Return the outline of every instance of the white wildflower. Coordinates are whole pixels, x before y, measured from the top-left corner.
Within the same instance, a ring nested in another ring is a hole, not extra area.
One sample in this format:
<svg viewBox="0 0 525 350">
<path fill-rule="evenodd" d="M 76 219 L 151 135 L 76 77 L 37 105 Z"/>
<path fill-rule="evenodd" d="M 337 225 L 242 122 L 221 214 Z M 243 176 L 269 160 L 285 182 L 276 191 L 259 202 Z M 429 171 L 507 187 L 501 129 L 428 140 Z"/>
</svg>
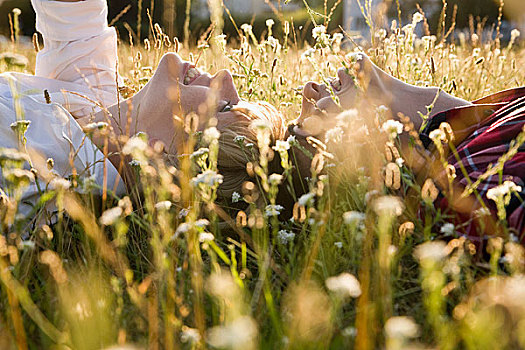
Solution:
<svg viewBox="0 0 525 350">
<path fill-rule="evenodd" d="M 87 124 L 84 128 L 83 127 L 85 133 L 92 133 L 96 131 L 99 131 L 106 130 L 108 126 L 108 123 L 104 122 L 95 122 Z"/>
<path fill-rule="evenodd" d="M 220 135 L 220 132 L 214 127 L 210 127 L 206 129 L 205 129 L 203 134 L 203 138 L 206 143 L 211 143 L 219 139 Z"/>
<path fill-rule="evenodd" d="M 295 136 L 294 135 L 290 135 L 287 139 L 286 141 L 289 145 L 290 146 L 295 146 L 299 143 L 298 142 Z"/>
<path fill-rule="evenodd" d="M 347 273 L 342 273 L 340 275 L 328 278 L 325 282 L 327 289 L 342 297 L 351 297 L 356 298 L 361 295 L 361 291 L 360 284 L 356 277 L 351 274 Z"/>
<path fill-rule="evenodd" d="M 441 227 L 440 232 L 445 236 L 450 236 L 454 235 L 455 231 L 455 225 L 451 223 L 446 223 Z"/>
<path fill-rule="evenodd" d="M 447 253 L 447 248 L 446 244 L 442 241 L 430 241 L 420 245 L 415 248 L 414 254 L 419 261 L 423 262 L 427 261 L 432 262 L 436 262 L 440 261 L 445 258 L 448 254 Z"/>
<path fill-rule="evenodd" d="M 290 242 L 294 240 L 295 236 L 295 233 L 290 231 L 284 230 L 279 230 L 277 234 L 278 239 L 279 241 L 282 245 L 286 245 Z"/>
<path fill-rule="evenodd" d="M 274 173 L 275 174 L 271 174 L 268 179 L 269 184 L 273 186 L 277 186 L 281 183 L 283 179 L 283 175 Z"/>
<path fill-rule="evenodd" d="M 54 178 L 54 179 L 50 181 L 50 188 L 55 190 L 62 191 L 68 190 L 71 186 L 71 182 L 66 179 L 62 178 Z"/>
<path fill-rule="evenodd" d="M 356 225 L 361 223 L 365 218 L 365 214 L 361 212 L 355 211 L 344 212 L 343 217 L 344 223 L 348 225 Z"/>
<path fill-rule="evenodd" d="M 318 25 L 312 29 L 312 35 L 314 39 L 318 39 L 319 38 L 325 34 L 326 34 L 326 27 L 322 25 Z"/>
<path fill-rule="evenodd" d="M 290 148 L 290 143 L 287 141 L 277 140 L 275 146 L 273 146 L 273 149 L 278 152 L 280 153 L 284 153 L 288 151 Z"/>
<path fill-rule="evenodd" d="M 206 185 L 211 187 L 222 184 L 223 180 L 223 176 L 211 170 L 207 170 L 200 174 L 199 174 L 191 180 L 192 185 L 196 187 L 202 184 L 202 185 Z"/>
<path fill-rule="evenodd" d="M 421 13 L 417 12 L 413 14 L 412 21 L 413 24 L 416 24 L 424 20 L 424 16 Z"/>
<path fill-rule="evenodd" d="M 214 238 L 215 238 L 213 234 L 208 232 L 201 232 L 199 235 L 199 242 L 204 243 L 210 242 L 214 240 Z"/>
<path fill-rule="evenodd" d="M 237 192 L 233 192 L 232 195 L 232 203 L 236 203 L 240 201 L 241 199 L 241 195 Z"/>
<path fill-rule="evenodd" d="M 172 204 L 170 201 L 162 201 L 155 204 L 155 208 L 160 211 L 162 210 L 165 211 L 169 210 L 171 208 Z"/>
<path fill-rule="evenodd" d="M 104 211 L 99 220 L 100 223 L 105 226 L 109 226 L 112 225 L 117 222 L 117 221 L 121 216 L 124 210 L 120 207 L 115 207 Z"/>
<path fill-rule="evenodd" d="M 207 227 L 210 223 L 209 220 L 205 219 L 200 219 L 196 221 L 195 224 L 196 227 L 203 228 Z"/>
<path fill-rule="evenodd" d="M 241 25 L 241 30 L 242 30 L 247 34 L 251 33 L 253 29 L 253 27 L 249 24 L 245 23 Z"/>
<path fill-rule="evenodd" d="M 284 207 L 280 205 L 267 205 L 265 209 L 265 214 L 267 217 L 276 216 L 280 215 L 281 211 L 284 210 Z"/>
<path fill-rule="evenodd" d="M 179 211 L 178 218 L 181 219 L 185 217 L 189 214 L 189 210 L 190 209 L 184 208 Z"/>
<path fill-rule="evenodd" d="M 399 197 L 391 196 L 382 196 L 373 201 L 373 207 L 378 216 L 386 215 L 391 216 L 399 216 L 403 213 L 404 209 L 404 205 Z"/>
<path fill-rule="evenodd" d="M 384 122 L 382 126 L 382 130 L 388 134 L 392 138 L 398 137 L 397 136 L 397 135 L 402 133 L 404 128 L 402 123 L 401 122 L 390 119 L 385 122 Z"/>
<path fill-rule="evenodd" d="M 274 20 L 270 18 L 271 19 L 267 19 L 266 22 L 265 21 L 267 27 L 271 27 L 275 24 Z"/>
<path fill-rule="evenodd" d="M 191 156 L 191 159 L 199 159 L 203 157 L 203 156 L 207 156 L 209 153 L 209 149 L 207 148 L 199 148 L 199 149 L 193 152 Z"/>
<path fill-rule="evenodd" d="M 133 159 L 128 163 L 131 167 L 139 168 L 141 166 L 141 162 L 139 160 Z"/>
<path fill-rule="evenodd" d="M 395 317 L 388 319 L 385 325 L 385 329 L 386 335 L 390 338 L 416 338 L 419 334 L 419 328 L 412 318 L 404 316 L 399 316 Z"/>
<path fill-rule="evenodd" d="M 299 205 L 302 206 L 312 205 L 315 197 L 315 194 L 310 192 L 301 196 L 298 201 Z"/>
<path fill-rule="evenodd" d="M 522 191 L 522 187 L 515 184 L 514 182 L 510 181 L 505 181 L 503 184 L 499 185 L 488 190 L 486 195 L 488 199 L 490 199 L 494 201 L 498 201 L 501 198 L 515 192 L 520 192 Z"/>
<path fill-rule="evenodd" d="M 181 341 L 184 343 L 196 344 L 196 343 L 200 342 L 201 337 L 199 332 L 197 329 L 188 327 L 183 325 L 181 335 Z"/>
<path fill-rule="evenodd" d="M 337 126 L 325 132 L 325 143 L 340 143 L 342 140 L 344 133 L 341 127 Z"/>
<path fill-rule="evenodd" d="M 215 42 L 220 49 L 223 50 L 224 50 L 227 44 L 226 37 L 226 35 L 224 34 L 220 34 L 214 37 L 215 41 Z"/>
<path fill-rule="evenodd" d="M 275 37 L 271 36 L 269 36 L 266 41 L 270 47 L 271 46 L 272 48 L 276 48 L 280 49 L 281 46 L 279 42 Z"/>
<path fill-rule="evenodd" d="M 338 242 L 334 242 L 334 246 L 340 249 L 343 247 L 343 243 L 339 241 Z"/>
<path fill-rule="evenodd" d="M 341 113 L 336 117 L 337 123 L 340 126 L 347 127 L 351 123 L 358 118 L 358 111 L 355 109 L 348 109 L 350 110 L 346 110 Z"/>
<path fill-rule="evenodd" d="M 221 326 L 217 326 L 210 329 L 208 333 L 208 342 L 212 347 L 217 348 L 240 349 L 246 349 L 254 347 L 257 335 L 257 326 L 254 320 L 248 316 L 241 316 L 234 320 L 234 321 Z"/>
<path fill-rule="evenodd" d="M 122 151 L 125 155 L 134 155 L 132 156 L 140 155 L 146 150 L 148 146 L 147 143 L 142 135 L 136 135 L 132 137 L 126 142 L 126 143 L 123 148 Z"/>
<path fill-rule="evenodd" d="M 238 135 L 234 137 L 234 142 L 239 144 L 243 144 L 245 142 L 246 138 L 247 137 L 242 135 Z"/>
<path fill-rule="evenodd" d="M 191 229 L 191 225 L 188 223 L 184 223 L 186 222 L 182 223 L 181 223 L 177 228 L 173 238 L 177 238 L 179 235 L 187 233 Z"/>
<path fill-rule="evenodd" d="M 436 143 L 446 142 L 447 141 L 447 137 L 444 131 L 440 129 L 436 129 L 432 131 L 431 131 L 428 137 Z"/>
</svg>

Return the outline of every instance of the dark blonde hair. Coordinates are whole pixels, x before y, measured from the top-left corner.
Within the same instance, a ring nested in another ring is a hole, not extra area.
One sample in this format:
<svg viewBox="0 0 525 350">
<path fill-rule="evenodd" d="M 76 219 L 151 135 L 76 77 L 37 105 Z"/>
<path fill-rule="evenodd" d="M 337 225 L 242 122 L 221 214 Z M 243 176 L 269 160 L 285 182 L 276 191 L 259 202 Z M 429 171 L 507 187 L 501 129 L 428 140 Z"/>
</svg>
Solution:
<svg viewBox="0 0 525 350">
<path fill-rule="evenodd" d="M 223 182 L 218 191 L 219 196 L 226 198 L 231 198 L 233 192 L 241 193 L 242 185 L 251 178 L 246 170 L 247 163 L 252 160 L 246 153 L 246 149 L 242 149 L 236 139 L 238 137 L 244 137 L 244 144 L 253 143 L 252 153 L 254 157 L 259 157 L 259 151 L 257 148 L 257 136 L 251 125 L 255 120 L 261 120 L 270 126 L 270 141 L 272 145 L 278 140 L 284 139 L 286 132 L 286 123 L 281 113 L 273 106 L 265 102 L 257 102 L 253 103 L 241 102 L 232 110 L 237 115 L 233 122 L 223 125 L 220 122 L 217 127 L 221 134 L 219 141 L 219 146 L 218 165 L 219 171 L 224 177 Z"/>
</svg>

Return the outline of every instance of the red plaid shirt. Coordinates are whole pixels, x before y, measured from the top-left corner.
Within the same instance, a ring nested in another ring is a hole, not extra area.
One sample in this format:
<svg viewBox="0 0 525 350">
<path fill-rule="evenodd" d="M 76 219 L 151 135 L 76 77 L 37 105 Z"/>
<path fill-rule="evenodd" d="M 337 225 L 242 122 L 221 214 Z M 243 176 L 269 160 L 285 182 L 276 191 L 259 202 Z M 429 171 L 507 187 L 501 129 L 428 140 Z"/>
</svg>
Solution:
<svg viewBox="0 0 525 350">
<path fill-rule="evenodd" d="M 469 184 L 460 167 L 460 163 L 464 167 L 470 180 L 474 183 L 488 169 L 489 165 L 494 164 L 508 151 L 512 141 L 525 129 L 525 87 L 503 91 L 473 102 L 474 105 L 454 109 L 439 113 L 430 119 L 421 134 L 421 138 L 426 147 L 432 144 L 428 136 L 432 130 L 438 129 L 442 121 L 450 124 L 454 132 L 455 137 L 454 144 L 457 150 L 461 163 L 456 158 L 452 151 L 448 156 L 448 162 L 455 167 L 458 182 L 463 189 Z M 508 225 L 513 233 L 525 244 L 525 145 L 522 145 L 514 156 L 504 164 L 501 179 L 499 173 L 483 180 L 477 188 L 480 197 L 496 217 L 497 208 L 494 202 L 486 197 L 488 190 L 500 184 L 504 181 L 509 180 L 522 188 L 521 192 L 513 196 L 511 202 L 506 208 Z M 494 233 L 483 231 L 468 214 L 457 214 L 456 220 L 461 223 L 463 233 L 476 240 Z M 447 212 L 448 200 L 441 194 L 435 202 L 435 207 Z"/>
</svg>

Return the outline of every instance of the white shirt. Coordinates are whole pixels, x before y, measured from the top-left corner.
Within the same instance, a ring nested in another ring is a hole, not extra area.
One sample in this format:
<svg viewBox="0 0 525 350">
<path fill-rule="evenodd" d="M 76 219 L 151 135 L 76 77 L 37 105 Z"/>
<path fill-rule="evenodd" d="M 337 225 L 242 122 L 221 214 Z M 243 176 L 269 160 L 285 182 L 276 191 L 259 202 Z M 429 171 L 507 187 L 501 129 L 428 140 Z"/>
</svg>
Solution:
<svg viewBox="0 0 525 350">
<path fill-rule="evenodd" d="M 117 41 L 115 29 L 107 26 L 107 7 L 106 0 L 89 0 L 78 2 L 62 2 L 46 0 L 31 0 L 36 13 L 36 25 L 44 40 L 44 49 L 37 54 L 36 76 L 19 73 L 8 73 L 0 74 L 0 148 L 13 148 L 24 151 L 15 133 L 10 126 L 13 122 L 23 119 L 31 121 L 26 137 L 28 150 L 35 151 L 44 159 L 53 158 L 55 172 L 64 177 L 71 175 L 74 167 L 77 174 L 92 177 L 99 186 L 103 185 L 105 171 L 107 188 L 111 191 L 118 178 L 117 192 L 123 193 L 124 186 L 116 169 L 96 146 L 86 136 L 73 116 L 77 118 L 88 116 L 100 110 L 92 100 L 106 107 L 118 102 L 116 66 L 117 60 Z M 33 183 L 24 194 L 23 200 L 34 203 L 38 196 L 38 187 Z M 19 100 L 23 111 L 17 115 L 14 104 Z M 44 95 L 44 90 L 48 90 L 52 103 L 47 104 Z M 4 189 L 4 180 L 0 175 L 0 186 Z M 39 183 L 44 189 L 46 184 Z M 71 157 L 76 154 L 71 163 Z"/>
</svg>

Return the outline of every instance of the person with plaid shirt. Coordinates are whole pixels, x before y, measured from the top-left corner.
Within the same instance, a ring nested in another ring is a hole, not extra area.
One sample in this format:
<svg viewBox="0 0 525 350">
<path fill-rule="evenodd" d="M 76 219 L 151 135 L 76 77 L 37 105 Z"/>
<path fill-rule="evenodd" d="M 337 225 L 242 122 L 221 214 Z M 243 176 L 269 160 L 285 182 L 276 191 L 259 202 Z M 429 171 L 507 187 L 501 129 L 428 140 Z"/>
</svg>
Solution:
<svg viewBox="0 0 525 350">
<path fill-rule="evenodd" d="M 378 67 L 364 53 L 358 53 L 353 56 L 355 76 L 350 75 L 346 69 L 339 69 L 337 78 L 331 81 L 331 89 L 340 102 L 335 102 L 327 86 L 310 82 L 303 88 L 303 102 L 301 114 L 291 129 L 293 134 L 301 136 L 314 136 L 324 140 L 324 133 L 338 123 L 337 115 L 346 109 L 358 109 L 362 115 L 370 115 L 370 106 L 386 105 L 394 118 L 413 124 L 413 130 L 421 130 L 416 137 L 401 134 L 400 142 L 406 163 L 412 169 L 421 186 L 430 180 L 437 193 L 432 199 L 435 209 L 453 222 L 455 233 L 466 235 L 475 242 L 482 243 L 485 238 L 497 235 L 510 235 L 525 245 L 525 88 L 510 89 L 470 102 L 450 95 L 435 87 L 421 87 L 408 84 L 389 75 Z M 498 209 L 496 200 L 505 201 L 504 211 Z M 357 89 L 356 79 L 360 83 Z"/>
</svg>

